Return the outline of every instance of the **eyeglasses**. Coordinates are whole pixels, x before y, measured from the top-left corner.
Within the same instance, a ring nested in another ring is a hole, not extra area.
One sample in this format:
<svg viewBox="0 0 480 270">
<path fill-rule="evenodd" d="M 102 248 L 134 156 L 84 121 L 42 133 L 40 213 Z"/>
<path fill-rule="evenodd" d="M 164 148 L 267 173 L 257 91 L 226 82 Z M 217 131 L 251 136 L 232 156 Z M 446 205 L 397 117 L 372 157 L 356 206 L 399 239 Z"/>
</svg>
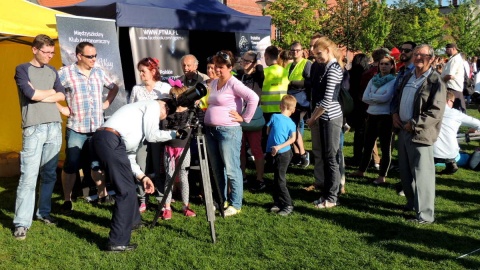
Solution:
<svg viewBox="0 0 480 270">
<path fill-rule="evenodd" d="M 88 55 L 80 54 L 84 57 L 90 59 L 96 58 L 97 56 L 97 54 L 93 55 Z"/>
<path fill-rule="evenodd" d="M 253 61 L 252 60 L 244 59 L 246 58 L 241 58 L 241 61 L 247 63 L 253 63 Z"/>
<path fill-rule="evenodd" d="M 220 51 L 218 52 L 217 52 L 216 56 L 218 56 L 229 62 L 230 66 L 232 63 L 230 57 L 227 53 Z"/>
<path fill-rule="evenodd" d="M 290 52 L 298 52 L 302 51 L 302 49 L 291 49 Z"/>
<path fill-rule="evenodd" d="M 413 55 L 416 59 L 419 55 L 421 58 L 425 58 L 433 56 L 430 54 L 425 54 L 417 53 Z"/>
<path fill-rule="evenodd" d="M 37 49 L 44 54 L 49 55 L 53 55 L 51 56 L 55 55 L 55 52 L 46 52 L 40 49 Z"/>
<path fill-rule="evenodd" d="M 400 48 L 400 52 L 409 53 L 413 50 L 412 49 L 402 48 Z"/>
</svg>

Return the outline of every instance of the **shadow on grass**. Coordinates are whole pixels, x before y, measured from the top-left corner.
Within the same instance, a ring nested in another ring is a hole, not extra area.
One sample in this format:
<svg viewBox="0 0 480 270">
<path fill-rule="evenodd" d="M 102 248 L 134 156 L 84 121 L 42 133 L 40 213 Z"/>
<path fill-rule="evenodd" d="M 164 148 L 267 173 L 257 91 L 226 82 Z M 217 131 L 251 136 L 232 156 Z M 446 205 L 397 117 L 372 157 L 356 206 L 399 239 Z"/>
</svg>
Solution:
<svg viewBox="0 0 480 270">
<path fill-rule="evenodd" d="M 463 253 L 467 253 L 480 246 L 480 240 L 472 237 L 462 236 L 455 235 L 444 231 L 435 230 L 437 224 L 423 225 L 418 225 L 412 224 L 407 221 L 400 220 L 393 222 L 387 221 L 380 218 L 375 218 L 374 215 L 379 215 L 383 218 L 385 215 L 396 216 L 395 212 L 390 210 L 379 210 L 375 208 L 363 208 L 361 212 L 367 212 L 373 215 L 363 216 L 357 216 L 344 212 L 341 208 L 346 207 L 359 212 L 359 205 L 351 205 L 363 199 L 357 198 L 354 200 L 345 200 L 343 205 L 333 209 L 317 209 L 300 206 L 295 208 L 295 211 L 303 214 L 328 220 L 348 230 L 357 232 L 362 235 L 367 235 L 363 238 L 369 243 L 381 246 L 386 249 L 403 255 L 409 257 L 438 262 L 443 261 L 455 261 L 456 258 Z M 449 256 L 444 254 L 439 254 L 432 252 L 424 252 L 421 246 L 417 247 L 413 245 L 428 245 L 428 249 L 441 249 L 457 254 Z M 457 260 L 456 263 L 461 264 L 463 267 L 471 269 L 478 268 L 478 262 L 468 260 Z"/>
</svg>

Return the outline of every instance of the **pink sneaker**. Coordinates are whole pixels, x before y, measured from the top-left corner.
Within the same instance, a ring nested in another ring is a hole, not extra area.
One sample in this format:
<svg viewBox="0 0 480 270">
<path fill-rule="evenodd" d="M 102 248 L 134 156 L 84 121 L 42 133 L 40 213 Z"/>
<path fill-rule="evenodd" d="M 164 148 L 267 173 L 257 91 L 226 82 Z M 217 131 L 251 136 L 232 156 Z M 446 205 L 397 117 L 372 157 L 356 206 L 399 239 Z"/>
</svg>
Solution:
<svg viewBox="0 0 480 270">
<path fill-rule="evenodd" d="M 140 213 L 144 213 L 146 210 L 146 203 L 141 203 L 140 207 L 139 208 Z"/>
<path fill-rule="evenodd" d="M 170 209 L 164 209 L 162 216 L 162 219 L 165 220 L 170 220 L 172 217 L 172 210 Z"/>
<path fill-rule="evenodd" d="M 183 210 L 184 216 L 189 217 L 195 217 L 196 215 L 196 214 L 193 210 L 189 208 L 189 206 L 184 207 L 186 206 L 184 206 Z"/>
</svg>

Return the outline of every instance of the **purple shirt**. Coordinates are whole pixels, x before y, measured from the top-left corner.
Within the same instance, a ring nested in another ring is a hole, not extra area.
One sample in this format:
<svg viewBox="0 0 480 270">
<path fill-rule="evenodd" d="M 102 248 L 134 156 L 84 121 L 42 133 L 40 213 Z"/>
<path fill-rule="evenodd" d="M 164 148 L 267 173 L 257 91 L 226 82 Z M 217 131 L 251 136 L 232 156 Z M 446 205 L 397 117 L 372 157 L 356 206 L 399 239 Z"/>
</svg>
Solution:
<svg viewBox="0 0 480 270">
<path fill-rule="evenodd" d="M 259 99 L 258 95 L 236 78 L 232 76 L 223 87 L 217 90 L 218 79 L 213 80 L 211 83 L 211 88 L 208 103 L 209 105 L 206 112 L 204 122 L 208 126 L 239 126 L 240 122 L 234 122 L 228 113 L 232 110 L 236 110 L 240 115 L 243 110 L 243 101 L 246 101 L 246 109 L 242 116 L 245 122 L 249 123 L 253 116 L 258 105 Z"/>
</svg>

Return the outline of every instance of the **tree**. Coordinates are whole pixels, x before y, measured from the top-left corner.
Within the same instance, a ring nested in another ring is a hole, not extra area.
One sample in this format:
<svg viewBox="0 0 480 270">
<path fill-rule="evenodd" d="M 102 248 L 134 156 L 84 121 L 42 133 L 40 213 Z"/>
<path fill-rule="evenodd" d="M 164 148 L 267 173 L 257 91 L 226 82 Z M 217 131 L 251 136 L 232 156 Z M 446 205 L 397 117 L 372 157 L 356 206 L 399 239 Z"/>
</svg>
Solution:
<svg viewBox="0 0 480 270">
<path fill-rule="evenodd" d="M 425 8 L 426 4 L 422 3 L 418 4 L 419 3 L 412 4 L 406 1 L 399 1 L 388 12 L 392 22 L 392 28 L 386 40 L 386 47 L 392 47 L 397 46 L 406 41 L 415 41 L 417 44 L 424 43 L 428 44 L 435 48 L 438 48 L 446 43 L 442 38 L 449 33 L 448 29 L 444 27 L 445 21 L 444 17 L 440 13 L 438 7 L 429 8 Z"/>
<path fill-rule="evenodd" d="M 282 34 L 280 39 L 273 42 L 276 45 L 282 48 L 286 48 L 294 41 L 298 41 L 305 46 L 308 44 L 312 35 L 320 30 L 324 20 L 326 19 L 327 15 L 321 15 L 326 6 L 322 1 L 314 0 L 276 0 L 269 5 L 265 10 L 265 15 L 270 15 L 272 18 L 272 23 Z"/>
<path fill-rule="evenodd" d="M 452 12 L 447 15 L 448 25 L 451 30 L 451 36 L 461 50 L 463 52 L 470 56 L 475 55 L 480 53 L 480 18 L 478 17 L 480 10 L 480 8 L 471 0 L 465 3 L 460 5 L 456 8 L 451 6 Z"/>
<path fill-rule="evenodd" d="M 365 52 L 370 52 L 377 48 L 384 46 L 385 40 L 389 34 L 392 25 L 389 19 L 386 15 L 387 6 L 385 0 L 382 0 L 380 3 L 375 1 L 370 1 L 369 5 L 369 9 L 367 15 L 361 22 L 361 34 L 358 40 L 355 41 L 355 43 L 359 49 Z"/>
<path fill-rule="evenodd" d="M 329 16 L 327 18 L 322 26 L 321 33 L 327 36 L 338 44 L 341 44 L 351 51 L 357 51 L 362 49 L 358 45 L 359 36 L 363 34 L 360 30 L 362 25 L 362 19 L 366 17 L 369 11 L 368 3 L 364 0 L 337 0 L 336 3 L 329 6 L 326 11 Z"/>
</svg>

